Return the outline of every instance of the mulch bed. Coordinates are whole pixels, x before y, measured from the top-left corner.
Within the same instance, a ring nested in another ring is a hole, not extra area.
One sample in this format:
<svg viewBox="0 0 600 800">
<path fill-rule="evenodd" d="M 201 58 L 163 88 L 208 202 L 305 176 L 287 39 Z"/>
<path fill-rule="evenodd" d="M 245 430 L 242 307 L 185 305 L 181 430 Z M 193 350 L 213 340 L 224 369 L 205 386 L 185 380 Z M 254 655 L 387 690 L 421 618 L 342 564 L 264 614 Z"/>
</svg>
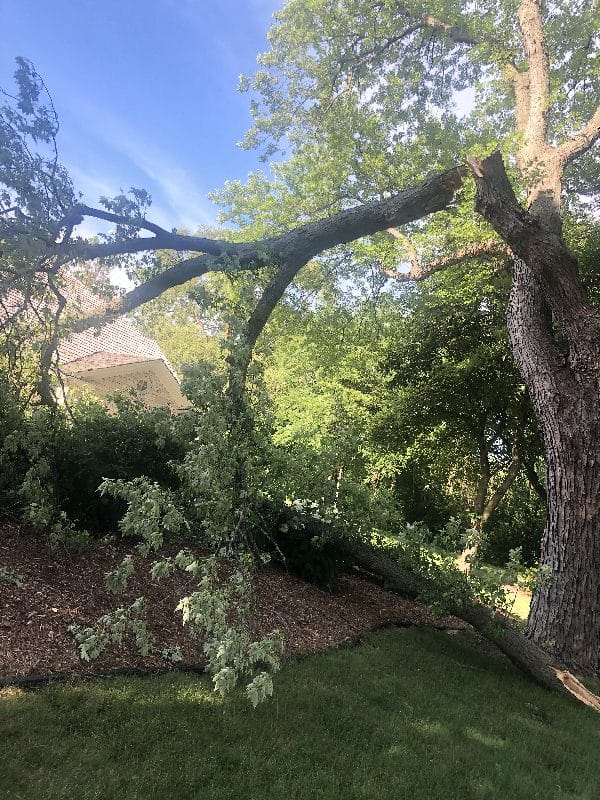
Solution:
<svg viewBox="0 0 600 800">
<path fill-rule="evenodd" d="M 29 678 L 111 672 L 115 670 L 150 671 L 170 667 L 159 655 L 140 656 L 133 643 L 110 647 L 91 664 L 81 661 L 73 636 L 67 631 L 70 624 L 91 625 L 103 614 L 121 605 L 128 605 L 141 595 L 148 599 L 147 623 L 150 631 L 160 643 L 180 647 L 185 658 L 182 666 L 202 664 L 203 658 L 201 644 L 189 637 L 175 608 L 180 598 L 194 589 L 194 580 L 180 573 L 155 585 L 141 562 L 126 591 L 116 597 L 105 588 L 104 574 L 120 563 L 124 554 L 131 551 L 131 542 L 120 542 L 110 547 L 94 545 L 77 554 L 63 550 L 52 554 L 40 537 L 5 524 L 0 530 L 0 565 L 18 574 L 25 584 L 21 587 L 0 580 L 0 684 L 11 678 Z M 258 575 L 255 633 L 259 635 L 278 627 L 284 634 L 284 657 L 298 657 L 358 640 L 364 632 L 386 625 L 416 625 L 440 628 L 462 628 L 466 625 L 455 618 L 434 619 L 423 604 L 401 598 L 356 575 L 343 576 L 333 593 L 328 593 L 279 569 L 269 567 Z M 157 558 L 153 553 L 147 563 Z"/>
</svg>

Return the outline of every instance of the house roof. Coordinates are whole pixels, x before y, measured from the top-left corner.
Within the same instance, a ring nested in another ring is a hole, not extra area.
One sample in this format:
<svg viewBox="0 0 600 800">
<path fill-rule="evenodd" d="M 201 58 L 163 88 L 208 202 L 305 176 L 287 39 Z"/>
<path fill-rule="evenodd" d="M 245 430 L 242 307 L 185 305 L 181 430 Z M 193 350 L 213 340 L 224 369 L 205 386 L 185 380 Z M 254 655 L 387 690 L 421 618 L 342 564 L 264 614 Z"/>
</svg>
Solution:
<svg viewBox="0 0 600 800">
<path fill-rule="evenodd" d="M 154 360 L 159 359 L 165 362 L 171 372 L 175 374 L 167 359 L 156 342 L 143 334 L 130 320 L 124 317 L 120 317 L 98 328 L 92 328 L 73 334 L 60 342 L 58 350 L 60 363 L 65 368 L 78 362 L 78 369 L 91 369 L 133 362 L 137 360 Z M 87 289 L 80 281 L 70 277 L 67 285 L 63 291 L 68 300 L 68 308 L 70 312 L 83 314 L 102 309 L 104 300 Z"/>
<path fill-rule="evenodd" d="M 138 389 L 144 402 L 151 406 L 166 404 L 181 410 L 191 405 L 182 394 L 174 371 L 156 341 L 146 336 L 127 317 L 120 317 L 98 328 L 92 328 L 73 334 L 60 342 L 58 349 L 60 367 L 68 382 L 78 385 L 88 385 L 100 396 L 107 396 L 114 392 L 134 388 Z M 103 299 L 94 294 L 78 280 L 70 278 L 63 292 L 67 297 L 71 313 L 82 314 L 102 310 Z"/>
<path fill-rule="evenodd" d="M 175 371 L 156 342 L 142 333 L 130 319 L 119 317 L 101 326 L 73 334 L 61 340 L 58 347 L 59 364 L 68 383 L 93 385 L 103 395 L 132 386 L 147 386 L 150 405 L 158 405 L 162 393 L 165 402 L 178 408 L 188 407 L 189 403 L 181 393 Z M 60 290 L 66 298 L 68 315 L 76 318 L 85 314 L 103 309 L 104 301 L 74 276 L 68 276 Z M 3 297 L 3 306 L 5 315 L 17 312 L 22 303 L 22 296 L 16 290 L 10 290 Z M 140 380 L 141 364 L 144 370 L 144 379 Z"/>
</svg>

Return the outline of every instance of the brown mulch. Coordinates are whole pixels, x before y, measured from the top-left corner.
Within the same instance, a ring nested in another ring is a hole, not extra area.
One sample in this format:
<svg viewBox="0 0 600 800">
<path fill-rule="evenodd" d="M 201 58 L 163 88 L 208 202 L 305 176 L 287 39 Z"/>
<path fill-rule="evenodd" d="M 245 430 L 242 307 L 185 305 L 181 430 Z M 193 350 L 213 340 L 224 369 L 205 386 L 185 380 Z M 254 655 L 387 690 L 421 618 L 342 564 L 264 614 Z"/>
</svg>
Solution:
<svg viewBox="0 0 600 800">
<path fill-rule="evenodd" d="M 180 573 L 153 585 L 147 570 L 140 564 L 124 593 L 116 597 L 105 588 L 104 573 L 115 567 L 131 548 L 131 542 L 120 542 L 110 547 L 93 546 L 80 553 L 62 551 L 52 554 L 40 538 L 5 524 L 0 530 L 0 566 L 7 567 L 23 579 L 23 588 L 0 580 L 0 683 L 8 678 L 111 671 L 117 669 L 149 670 L 170 667 L 159 655 L 140 656 L 132 643 L 111 647 L 90 665 L 80 659 L 73 636 L 67 631 L 70 624 L 91 625 L 100 616 L 120 605 L 128 605 L 141 595 L 148 599 L 147 621 L 149 630 L 161 644 L 180 645 L 187 666 L 203 662 L 202 646 L 189 637 L 175 608 L 180 597 L 194 590 L 194 580 Z M 403 599 L 356 575 L 343 576 L 334 593 L 328 593 L 281 570 L 269 567 L 257 577 L 257 606 L 255 632 L 260 635 L 278 627 L 284 634 L 286 657 L 297 657 L 358 640 L 361 634 L 384 625 L 422 625 L 444 628 L 464 628 L 464 623 L 454 618 L 434 619 L 423 604 Z"/>
</svg>

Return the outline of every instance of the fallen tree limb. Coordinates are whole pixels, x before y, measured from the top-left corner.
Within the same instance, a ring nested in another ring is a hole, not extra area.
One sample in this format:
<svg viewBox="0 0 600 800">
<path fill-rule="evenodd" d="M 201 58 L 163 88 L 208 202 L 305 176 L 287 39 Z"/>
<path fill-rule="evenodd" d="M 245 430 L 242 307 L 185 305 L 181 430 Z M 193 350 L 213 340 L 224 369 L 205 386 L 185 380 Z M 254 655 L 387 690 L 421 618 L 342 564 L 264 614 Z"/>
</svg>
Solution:
<svg viewBox="0 0 600 800">
<path fill-rule="evenodd" d="M 570 697 L 600 712 L 600 698 L 587 689 L 575 676 L 555 665 L 549 655 L 523 636 L 507 617 L 474 600 L 459 599 L 453 600 L 443 588 L 431 579 L 402 567 L 384 554 L 358 540 L 339 540 L 339 545 L 356 565 L 374 575 L 382 581 L 386 589 L 410 598 L 416 598 L 423 595 L 442 599 L 448 612 L 466 621 L 487 639 L 492 642 L 522 671 L 543 687 Z"/>
</svg>

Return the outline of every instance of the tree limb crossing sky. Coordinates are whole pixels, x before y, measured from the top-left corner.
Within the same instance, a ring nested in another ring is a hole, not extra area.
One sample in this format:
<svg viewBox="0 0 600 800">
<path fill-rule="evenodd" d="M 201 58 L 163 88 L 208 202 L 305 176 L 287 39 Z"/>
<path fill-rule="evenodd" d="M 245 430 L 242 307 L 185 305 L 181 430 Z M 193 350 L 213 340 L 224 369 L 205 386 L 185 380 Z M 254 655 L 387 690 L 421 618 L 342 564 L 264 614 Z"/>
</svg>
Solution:
<svg viewBox="0 0 600 800">
<path fill-rule="evenodd" d="M 61 123 L 59 138 L 60 155 L 87 203 L 97 204 L 99 195 L 113 195 L 132 186 L 148 189 L 153 198 L 152 219 L 168 228 L 184 226 L 193 231 L 198 225 L 214 223 L 218 210 L 205 196 L 229 179 L 239 179 L 258 166 L 257 154 L 235 147 L 250 125 L 249 98 L 237 91 L 238 75 L 255 71 L 257 54 L 268 49 L 266 34 L 281 0 L 109 0 L 51 0 L 0 0 L 3 46 L 0 52 L 0 87 L 12 91 L 16 55 L 31 59 L 44 79 L 52 95 Z"/>
</svg>

